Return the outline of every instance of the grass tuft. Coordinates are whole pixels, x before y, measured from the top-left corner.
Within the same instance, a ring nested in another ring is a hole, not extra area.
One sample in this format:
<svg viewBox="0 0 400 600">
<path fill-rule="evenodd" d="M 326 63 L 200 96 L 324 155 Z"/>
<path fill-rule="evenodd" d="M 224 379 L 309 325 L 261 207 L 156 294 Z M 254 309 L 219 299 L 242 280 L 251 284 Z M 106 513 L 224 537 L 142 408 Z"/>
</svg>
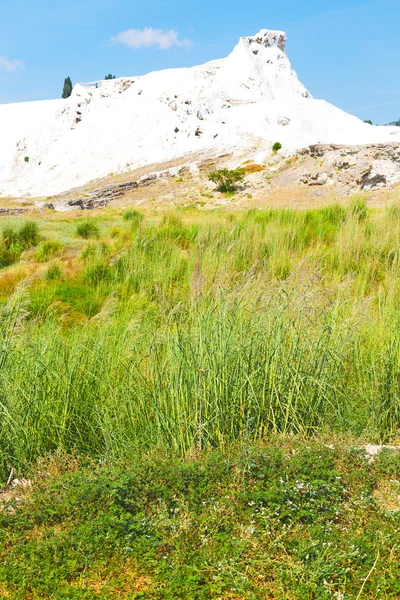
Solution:
<svg viewBox="0 0 400 600">
<path fill-rule="evenodd" d="M 100 228 L 92 221 L 88 220 L 81 223 L 77 226 L 76 231 L 76 235 L 84 239 L 95 238 L 100 238 Z"/>
<path fill-rule="evenodd" d="M 61 280 L 63 275 L 62 270 L 62 268 L 57 264 L 53 264 L 51 265 L 50 265 L 45 274 L 45 278 L 48 282 L 52 282 Z"/>
<path fill-rule="evenodd" d="M 132 209 L 129 209 L 123 212 L 123 219 L 131 224 L 131 226 L 138 227 L 143 220 L 144 218 L 143 214 L 136 210 Z"/>
<path fill-rule="evenodd" d="M 41 243 L 36 250 L 35 255 L 35 259 L 39 262 L 45 262 L 55 257 L 60 255 L 62 253 L 63 247 L 62 243 L 56 240 L 49 240 Z"/>
<path fill-rule="evenodd" d="M 38 245 L 41 240 L 41 237 L 39 233 L 39 229 L 37 223 L 32 221 L 28 221 L 21 227 L 18 233 L 18 238 L 20 242 L 24 248 L 29 248 Z"/>
</svg>

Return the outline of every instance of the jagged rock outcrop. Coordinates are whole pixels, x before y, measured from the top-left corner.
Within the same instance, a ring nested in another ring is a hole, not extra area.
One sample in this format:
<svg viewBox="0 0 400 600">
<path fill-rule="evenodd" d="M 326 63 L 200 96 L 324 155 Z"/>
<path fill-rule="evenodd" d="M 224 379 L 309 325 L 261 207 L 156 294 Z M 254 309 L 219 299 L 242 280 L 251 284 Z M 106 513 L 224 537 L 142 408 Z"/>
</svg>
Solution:
<svg viewBox="0 0 400 600">
<path fill-rule="evenodd" d="M 316 185 L 334 185 L 346 192 L 357 190 L 369 191 L 396 184 L 400 181 L 400 143 L 389 143 L 387 144 L 376 144 L 361 146 L 322 144 L 310 146 L 299 153 L 300 158 L 305 159 L 309 157 L 315 160 L 314 166 L 310 161 L 302 165 L 303 171 L 298 179 L 299 183 L 311 186 Z M 297 165 L 298 170 L 301 165 Z"/>
</svg>

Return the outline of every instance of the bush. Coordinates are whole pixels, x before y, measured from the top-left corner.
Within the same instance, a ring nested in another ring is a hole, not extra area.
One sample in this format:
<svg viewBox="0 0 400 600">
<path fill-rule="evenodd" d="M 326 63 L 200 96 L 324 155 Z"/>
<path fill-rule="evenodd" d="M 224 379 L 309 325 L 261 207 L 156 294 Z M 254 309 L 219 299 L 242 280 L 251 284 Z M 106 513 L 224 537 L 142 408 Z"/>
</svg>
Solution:
<svg viewBox="0 0 400 600">
<path fill-rule="evenodd" d="M 38 227 L 36 223 L 27 221 L 19 231 L 10 226 L 6 227 L 3 231 L 0 249 L 0 267 L 2 268 L 13 264 L 19 260 L 23 251 L 38 244 L 41 238 L 40 236 Z"/>
<path fill-rule="evenodd" d="M 13 246 L 19 243 L 19 236 L 17 231 L 11 227 L 7 227 L 3 230 L 2 235 L 2 244 L 4 248 L 9 249 Z"/>
<path fill-rule="evenodd" d="M 110 246 L 103 242 L 97 244 L 91 243 L 86 246 L 81 255 L 81 259 L 85 262 L 91 262 L 102 261 L 104 258 L 109 259 L 111 254 L 111 250 Z"/>
<path fill-rule="evenodd" d="M 39 262 L 45 262 L 55 256 L 59 255 L 64 247 L 61 242 L 53 240 L 49 241 L 42 242 L 35 252 L 35 259 Z"/>
<path fill-rule="evenodd" d="M 237 184 L 243 180 L 245 175 L 244 169 L 240 168 L 234 170 L 222 169 L 208 173 L 208 179 L 217 185 L 217 190 L 224 193 L 228 192 L 229 193 L 235 192 L 237 188 Z"/>
<path fill-rule="evenodd" d="M 19 243 L 15 243 L 17 244 L 12 244 L 8 247 L 2 245 L 0 248 L 0 268 L 3 268 L 12 265 L 20 259 L 23 249 Z"/>
<path fill-rule="evenodd" d="M 25 155 L 24 160 L 27 164 L 29 162 L 29 158 L 30 157 L 26 156 Z"/>
<path fill-rule="evenodd" d="M 62 271 L 60 266 L 56 264 L 52 264 L 48 269 L 45 274 L 45 279 L 49 282 L 58 281 L 62 279 Z"/>
<path fill-rule="evenodd" d="M 94 244 L 88 244 L 85 248 L 81 254 L 81 259 L 84 261 L 91 261 L 95 259 L 97 252 L 97 246 Z"/>
<path fill-rule="evenodd" d="M 10 265 L 19 260 L 23 251 L 36 245 L 40 242 L 39 228 L 33 221 L 27 221 L 21 228 L 19 231 L 10 226 L 3 229 L 1 244 L 1 249 L 0 266 L 4 267 Z"/>
<path fill-rule="evenodd" d="M 143 214 L 136 210 L 132 209 L 127 209 L 123 214 L 123 218 L 125 221 L 129 221 L 132 225 L 137 226 L 142 222 L 144 217 Z"/>
<path fill-rule="evenodd" d="M 39 233 L 39 229 L 36 223 L 31 221 L 28 221 L 23 225 L 18 234 L 19 241 L 25 249 L 35 246 L 41 241 L 41 237 Z"/>
<path fill-rule="evenodd" d="M 160 224 L 160 227 L 166 227 L 172 229 L 182 229 L 183 227 L 183 222 L 181 218 L 178 214 L 171 211 L 164 214 L 162 220 Z"/>
<path fill-rule="evenodd" d="M 346 220 L 346 216 L 347 212 L 345 207 L 336 203 L 329 206 L 322 208 L 320 211 L 321 218 L 327 222 L 334 225 L 338 225 Z"/>
<path fill-rule="evenodd" d="M 76 234 L 84 239 L 95 238 L 99 238 L 100 234 L 100 231 L 98 227 L 94 222 L 88 220 L 84 222 L 79 224 L 77 227 Z"/>
<path fill-rule="evenodd" d="M 352 216 L 359 220 L 359 221 L 363 221 L 367 218 L 368 214 L 368 208 L 367 204 L 366 199 L 362 194 L 359 194 L 354 196 L 351 202 L 350 207 L 351 212 Z"/>
<path fill-rule="evenodd" d="M 108 281 L 111 279 L 112 273 L 111 267 L 107 264 L 99 262 L 100 263 L 95 264 L 92 266 L 88 267 L 84 273 L 84 281 L 87 283 L 96 285 L 104 281 Z"/>
<path fill-rule="evenodd" d="M 275 142 L 272 147 L 272 150 L 275 155 L 282 147 L 282 144 L 279 142 Z"/>
<path fill-rule="evenodd" d="M 110 232 L 110 237 L 113 239 L 119 238 L 121 234 L 121 228 L 117 226 L 113 226 Z"/>
</svg>

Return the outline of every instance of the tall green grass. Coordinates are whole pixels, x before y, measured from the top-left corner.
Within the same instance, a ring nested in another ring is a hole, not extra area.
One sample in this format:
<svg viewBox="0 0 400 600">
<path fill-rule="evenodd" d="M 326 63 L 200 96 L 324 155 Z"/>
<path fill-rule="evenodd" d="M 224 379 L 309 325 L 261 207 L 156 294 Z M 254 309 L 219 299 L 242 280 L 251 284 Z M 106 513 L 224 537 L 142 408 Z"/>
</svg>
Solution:
<svg viewBox="0 0 400 600">
<path fill-rule="evenodd" d="M 90 246 L 80 261 L 80 270 L 68 278 L 21 283 L 1 314 L 0 399 L 0 465 L 4 474 L 10 466 L 24 465 L 49 452 L 60 449 L 92 456 L 121 456 L 156 447 L 168 452 L 183 454 L 193 448 L 222 447 L 237 439 L 253 440 L 275 433 L 310 435 L 322 431 L 347 431 L 378 440 L 392 440 L 398 435 L 400 424 L 400 389 L 399 252 L 400 216 L 396 210 L 372 213 L 359 201 L 346 209 L 336 206 L 310 211 L 250 211 L 239 215 L 198 218 L 185 221 L 171 213 L 159 222 L 144 221 L 140 228 L 128 227 L 111 245 Z M 76 325 L 70 314 L 79 314 L 83 316 Z"/>
<path fill-rule="evenodd" d="M 18 228 L 19 230 L 9 225 L 3 228 L 0 244 L 0 268 L 6 267 L 20 260 L 23 251 L 39 244 L 40 240 L 41 240 L 37 224 L 33 221 L 28 221 Z"/>
</svg>

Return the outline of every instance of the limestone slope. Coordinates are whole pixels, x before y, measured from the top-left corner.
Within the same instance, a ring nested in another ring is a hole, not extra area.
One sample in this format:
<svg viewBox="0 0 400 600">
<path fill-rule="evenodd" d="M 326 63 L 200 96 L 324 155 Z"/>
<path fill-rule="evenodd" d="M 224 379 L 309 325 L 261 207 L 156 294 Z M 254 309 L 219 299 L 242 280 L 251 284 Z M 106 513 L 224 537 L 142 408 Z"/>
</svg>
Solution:
<svg viewBox="0 0 400 600">
<path fill-rule="evenodd" d="M 254 36 L 241 38 L 229 57 L 191 68 L 158 71 L 141 76 L 75 86 L 71 97 L 66 100 L 0 105 L 0 195 L 52 195 L 111 173 L 121 173 L 147 164 L 164 162 L 200 152 L 206 157 L 228 152 L 262 160 L 269 156 L 274 141 L 281 141 L 284 151 L 291 152 L 315 143 L 363 144 L 378 142 L 400 142 L 400 127 L 373 127 L 321 100 L 315 100 L 299 81 L 285 52 L 286 35 L 282 32 L 263 30 Z"/>
</svg>

